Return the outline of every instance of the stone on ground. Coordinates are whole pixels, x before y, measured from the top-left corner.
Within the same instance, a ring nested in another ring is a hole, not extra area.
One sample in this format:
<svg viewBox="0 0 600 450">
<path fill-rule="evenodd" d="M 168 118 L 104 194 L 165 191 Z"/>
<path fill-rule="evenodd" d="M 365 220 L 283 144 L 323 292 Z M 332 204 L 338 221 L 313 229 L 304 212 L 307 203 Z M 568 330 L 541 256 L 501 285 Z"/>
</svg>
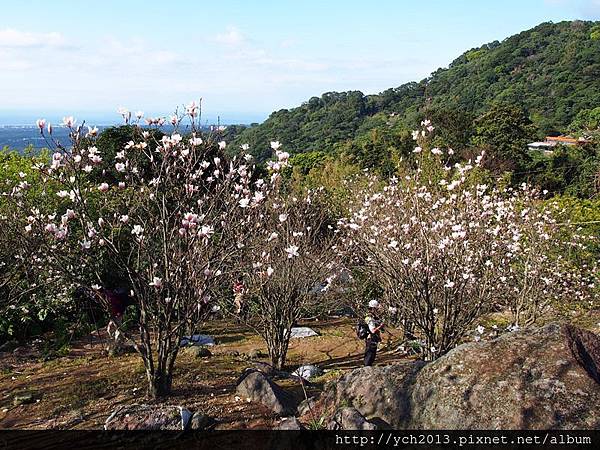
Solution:
<svg viewBox="0 0 600 450">
<path fill-rule="evenodd" d="M 188 346 L 183 349 L 184 353 L 193 357 L 200 358 L 208 358 L 212 356 L 212 354 L 206 347 L 196 346 Z"/>
<path fill-rule="evenodd" d="M 336 412 L 328 424 L 326 429 L 333 430 L 376 430 L 377 428 L 374 424 L 370 422 L 356 409 L 352 407 L 343 407 L 336 411 Z"/>
<path fill-rule="evenodd" d="M 307 414 L 310 414 L 311 410 L 315 410 L 315 407 L 317 403 L 318 398 L 315 395 L 314 397 L 310 397 L 302 401 L 298 406 L 297 411 L 298 409 L 298 414 L 299 416 L 303 416 Z"/>
<path fill-rule="evenodd" d="M 245 356 L 249 359 L 254 359 L 266 357 L 267 355 L 259 349 L 252 349 L 246 353 Z"/>
<path fill-rule="evenodd" d="M 195 412 L 190 419 L 188 429 L 191 430 L 203 430 L 205 429 L 214 423 L 214 419 L 206 415 L 199 412 Z"/>
<path fill-rule="evenodd" d="M 24 392 L 16 394 L 15 394 L 13 398 L 13 404 L 14 406 L 18 406 L 33 403 L 35 399 L 33 393 L 29 392 Z"/>
<path fill-rule="evenodd" d="M 106 421 L 104 430 L 184 430 L 187 426 L 189 421 L 192 416 L 191 412 L 185 408 L 177 406 L 128 405 L 118 407 Z"/>
<path fill-rule="evenodd" d="M 242 398 L 261 403 L 275 413 L 281 416 L 287 416 L 296 414 L 296 403 L 292 395 L 288 393 L 262 373 L 257 371 L 250 371 L 239 380 L 236 391 Z"/>
</svg>

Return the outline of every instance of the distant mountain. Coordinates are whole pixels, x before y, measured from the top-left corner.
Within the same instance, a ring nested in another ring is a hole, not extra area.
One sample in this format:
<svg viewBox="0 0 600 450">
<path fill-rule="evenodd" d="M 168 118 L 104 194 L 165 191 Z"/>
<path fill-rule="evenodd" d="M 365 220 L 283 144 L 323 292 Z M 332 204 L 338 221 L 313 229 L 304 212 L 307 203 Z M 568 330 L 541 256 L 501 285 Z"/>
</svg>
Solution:
<svg viewBox="0 0 600 450">
<path fill-rule="evenodd" d="M 389 89 L 377 95 L 365 95 L 359 91 L 331 92 L 312 98 L 298 107 L 273 112 L 264 123 L 248 128 L 237 134 L 235 144 L 249 143 L 261 160 L 270 157 L 268 146 L 269 140 L 278 139 L 292 152 L 329 151 L 337 144 L 357 137 L 385 123 L 388 117 L 393 116 L 395 121 L 410 130 L 425 114 L 435 116 L 436 111 L 458 111 L 468 117 L 475 117 L 488 109 L 491 104 L 501 102 L 522 106 L 541 134 L 565 131 L 579 111 L 600 106 L 600 22 L 574 22 L 545 23 L 501 41 L 496 41 L 467 51 L 451 63 L 448 68 L 438 70 L 422 81 L 408 83 L 396 88 Z"/>
</svg>

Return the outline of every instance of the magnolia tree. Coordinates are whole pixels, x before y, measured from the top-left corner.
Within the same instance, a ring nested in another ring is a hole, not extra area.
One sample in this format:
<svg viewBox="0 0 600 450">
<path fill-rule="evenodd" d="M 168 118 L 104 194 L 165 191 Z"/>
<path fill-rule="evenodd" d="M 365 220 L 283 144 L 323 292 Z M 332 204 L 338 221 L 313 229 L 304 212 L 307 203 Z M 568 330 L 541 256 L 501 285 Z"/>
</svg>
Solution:
<svg viewBox="0 0 600 450">
<path fill-rule="evenodd" d="M 516 325 L 533 321 L 551 299 L 589 296 L 594 286 L 588 276 L 593 272 L 572 265 L 567 252 L 583 246 L 582 236 L 563 233 L 553 218 L 552 211 L 536 201 L 536 192 L 524 185 L 519 189 L 491 187 L 483 182 L 484 177 L 480 166 L 483 154 L 473 162 L 449 164 L 454 157 L 452 150 L 431 149 L 428 144 L 433 128 L 428 121 L 423 121 L 423 129 L 413 133 L 418 145 L 415 149 L 416 168 L 401 179 L 393 178 L 381 188 L 374 179 L 369 189 L 358 191 L 349 217 L 339 222 L 344 231 L 344 249 L 350 264 L 384 288 L 385 304 L 414 326 L 425 342 L 425 357 L 431 359 L 443 354 L 456 345 L 482 314 L 502 306 L 510 308 Z"/>
<path fill-rule="evenodd" d="M 243 278 L 246 290 L 244 306 L 251 312 L 248 316 L 241 316 L 265 340 L 272 363 L 278 370 L 284 367 L 293 324 L 313 305 L 327 301 L 328 287 L 333 279 L 336 235 L 323 205 L 320 191 L 306 191 L 302 193 L 288 193 L 280 175 L 280 170 L 287 166 L 289 154 L 279 150 L 279 142 L 272 142 L 277 160 L 267 163 L 272 176 L 263 185 L 262 195 L 265 199 L 256 206 L 255 223 L 247 231 L 250 238 L 245 248 L 245 252 L 238 276 Z"/>
<path fill-rule="evenodd" d="M 60 273 L 52 267 L 43 265 L 38 241 L 30 239 L 23 231 L 28 227 L 28 222 L 20 207 L 25 204 L 42 205 L 58 204 L 53 188 L 44 182 L 38 173 L 31 168 L 31 164 L 42 160 L 44 156 L 22 156 L 15 153 L 0 153 L 0 230 L 0 296 L 0 335 L 21 337 L 25 336 L 30 325 L 36 322 L 43 322 L 48 317 L 72 311 L 69 299 L 71 286 L 66 283 L 60 283 Z"/>
<path fill-rule="evenodd" d="M 62 201 L 59 207 L 50 211 L 24 203 L 18 193 L 27 187 L 13 189 L 8 196 L 27 215 L 22 231 L 23 238 L 37 245 L 46 265 L 60 272 L 64 278 L 87 286 L 99 295 L 103 280 L 97 266 L 99 260 L 109 261 L 117 271 L 124 274 L 134 302 L 139 310 L 139 333 L 125 335 L 142 357 L 146 370 L 149 394 L 153 397 L 165 396 L 171 390 L 174 365 L 187 325 L 201 323 L 213 306 L 212 296 L 243 249 L 246 236 L 242 231 L 253 226 L 255 209 L 246 207 L 248 202 L 260 203 L 264 197 L 253 192 L 258 184 L 252 185 L 251 157 L 247 155 L 229 160 L 222 154 L 227 143 L 219 140 L 218 133 L 202 134 L 199 129 L 199 106 L 192 101 L 184 113 L 170 118 L 174 131 L 158 141 L 153 140 L 154 133 L 140 125 L 143 114 L 137 114 L 135 138 L 125 145 L 112 161 L 107 161 L 95 145 L 97 129 L 78 127 L 72 117 L 65 118 L 64 125 L 71 130 L 72 147 L 66 148 L 52 139 L 52 128 L 39 120 L 40 131 L 56 149 L 49 163 L 36 166 L 47 182 L 60 185 L 56 194 Z M 146 118 L 149 127 L 160 127 L 166 119 Z M 189 133 L 184 137 L 180 131 L 186 121 Z M 128 123 L 131 119 L 131 113 L 121 111 Z M 106 162 L 115 170 L 106 170 Z"/>
</svg>

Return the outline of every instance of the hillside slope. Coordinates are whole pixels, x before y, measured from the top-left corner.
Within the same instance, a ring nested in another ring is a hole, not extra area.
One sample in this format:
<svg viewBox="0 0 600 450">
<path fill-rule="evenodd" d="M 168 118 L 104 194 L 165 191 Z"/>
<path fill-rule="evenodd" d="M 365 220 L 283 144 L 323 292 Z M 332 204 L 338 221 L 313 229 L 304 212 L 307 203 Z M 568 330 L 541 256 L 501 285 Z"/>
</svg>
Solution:
<svg viewBox="0 0 600 450">
<path fill-rule="evenodd" d="M 248 128 L 236 136 L 236 143 L 249 143 L 258 157 L 264 159 L 269 157 L 268 142 L 272 139 L 280 139 L 291 152 L 330 151 L 336 143 L 355 138 L 385 123 L 390 114 L 396 115 L 395 121 L 409 130 L 424 115 L 440 109 L 448 110 L 459 109 L 464 115 L 475 116 L 485 111 L 494 102 L 504 102 L 519 105 L 527 112 L 541 134 L 564 131 L 579 111 L 600 106 L 600 22 L 575 22 L 545 23 L 501 41 L 496 41 L 468 51 L 453 61 L 448 68 L 439 69 L 426 79 L 386 90 L 377 95 L 365 95 L 359 91 L 331 92 L 312 98 L 297 108 L 277 110 L 262 124 Z"/>
</svg>

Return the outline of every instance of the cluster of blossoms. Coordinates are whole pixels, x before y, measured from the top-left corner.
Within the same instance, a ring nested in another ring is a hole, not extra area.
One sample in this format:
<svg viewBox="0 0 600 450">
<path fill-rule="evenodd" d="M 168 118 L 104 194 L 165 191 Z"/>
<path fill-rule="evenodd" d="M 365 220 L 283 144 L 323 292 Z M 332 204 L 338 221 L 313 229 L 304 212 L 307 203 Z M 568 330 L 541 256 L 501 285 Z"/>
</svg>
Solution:
<svg viewBox="0 0 600 450">
<path fill-rule="evenodd" d="M 105 283 L 98 276 L 97 264 L 107 264 L 126 276 L 142 315 L 140 341 L 132 340 L 143 358 L 156 392 L 168 388 L 163 374 L 157 374 L 154 367 L 172 367 L 168 361 L 176 356 L 179 341 L 188 323 L 200 324 L 213 308 L 213 290 L 219 289 L 251 238 L 254 227 L 281 168 L 286 166 L 289 155 L 276 149 L 277 164 L 273 166 L 271 179 L 266 181 L 253 176 L 253 159 L 247 152 L 249 146 L 242 146 L 243 154 L 229 158 L 223 151 L 227 145 L 218 134 L 224 129 L 218 126 L 213 133 L 207 133 L 197 127 L 200 117 L 200 105 L 192 101 L 185 109 L 185 115 L 166 118 L 146 118 L 146 126 L 142 126 L 143 112 L 132 113 L 124 108 L 119 111 L 126 124 L 131 124 L 131 139 L 113 154 L 104 153 L 97 140 L 97 128 L 83 129 L 73 117 L 65 117 L 64 125 L 71 130 L 71 147 L 67 148 L 53 139 L 51 130 L 42 118 L 37 122 L 40 132 L 55 150 L 47 163 L 38 162 L 33 169 L 55 201 L 42 205 L 29 205 L 23 193 L 28 189 L 27 179 L 22 179 L 11 188 L 9 197 L 21 211 L 29 211 L 20 223 L 26 239 L 35 242 L 48 266 L 57 268 L 64 279 L 83 285 L 99 287 Z M 191 125 L 190 132 L 185 134 L 177 129 L 187 117 Z M 160 127 L 168 121 L 176 127 L 166 135 Z M 154 336 L 161 336 L 164 341 L 156 342 Z"/>
<path fill-rule="evenodd" d="M 280 170 L 288 166 L 289 154 L 290 153 L 280 150 L 281 146 L 279 141 L 273 141 L 269 144 L 275 153 L 276 161 L 268 161 L 267 164 L 268 168 L 273 172 L 274 179 L 272 181 L 276 179 Z"/>
<path fill-rule="evenodd" d="M 534 320 L 552 300 L 561 298 L 582 299 L 591 296 L 593 269 L 572 266 L 566 252 L 584 249 L 587 236 L 573 235 L 565 241 L 555 218 L 554 211 L 537 201 L 537 192 L 525 184 L 517 188 L 494 188 L 482 182 L 481 155 L 475 160 L 449 166 L 437 158 L 444 153 L 436 148 L 426 152 L 427 139 L 433 128 L 428 121 L 423 121 L 423 129 L 412 134 L 418 139 L 417 153 L 421 153 L 417 170 L 401 179 L 393 178 L 382 189 L 374 179 L 366 192 L 358 192 L 347 219 L 340 220 L 339 225 L 344 231 L 344 247 L 352 265 L 365 272 L 384 289 L 388 305 L 398 310 L 405 321 L 415 325 L 426 338 L 428 348 L 433 346 L 442 354 L 457 343 L 478 316 L 495 308 L 504 307 L 511 310 L 516 325 Z"/>
</svg>

